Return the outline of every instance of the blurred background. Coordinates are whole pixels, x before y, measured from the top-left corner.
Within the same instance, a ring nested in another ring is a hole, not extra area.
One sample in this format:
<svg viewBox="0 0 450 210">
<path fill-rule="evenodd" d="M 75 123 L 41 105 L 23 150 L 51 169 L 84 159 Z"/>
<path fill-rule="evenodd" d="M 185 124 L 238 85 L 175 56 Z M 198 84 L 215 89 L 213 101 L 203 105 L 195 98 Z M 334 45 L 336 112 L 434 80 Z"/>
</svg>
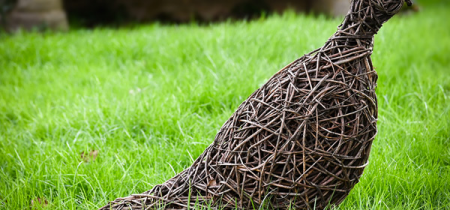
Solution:
<svg viewBox="0 0 450 210">
<path fill-rule="evenodd" d="M 30 29 L 33 28 L 46 28 L 62 30 L 68 30 L 70 23 L 78 26 L 87 27 L 110 25 L 116 26 L 130 23 L 154 21 L 159 21 L 175 23 L 182 23 L 192 21 L 218 21 L 232 18 L 237 19 L 258 17 L 262 14 L 281 13 L 288 9 L 298 12 L 313 13 L 322 13 L 331 16 L 340 16 L 345 15 L 349 7 L 351 0 L 217 0 L 213 1 L 207 0 L 97 0 L 79 0 L 75 1 L 67 0 L 0 0 L 1 13 L 3 26 L 9 31 L 14 31 L 20 28 Z M 411 11 L 418 11 L 418 5 L 408 9 Z"/>
</svg>

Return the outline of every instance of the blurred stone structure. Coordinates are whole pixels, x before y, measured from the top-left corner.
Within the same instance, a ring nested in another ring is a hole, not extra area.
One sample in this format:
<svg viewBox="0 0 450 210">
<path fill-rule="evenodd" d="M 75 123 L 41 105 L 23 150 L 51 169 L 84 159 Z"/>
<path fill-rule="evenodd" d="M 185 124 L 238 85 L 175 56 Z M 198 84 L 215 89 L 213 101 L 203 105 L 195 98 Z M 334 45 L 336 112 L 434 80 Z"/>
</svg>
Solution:
<svg viewBox="0 0 450 210">
<path fill-rule="evenodd" d="M 62 0 L 17 0 L 12 8 L 12 10 L 7 12 L 4 22 L 8 31 L 15 31 L 21 28 L 28 30 L 35 28 L 40 29 L 68 30 L 68 23 L 65 11 L 63 9 Z"/>
<path fill-rule="evenodd" d="M 350 6 L 351 0 L 313 0 L 310 9 L 315 12 L 324 13 L 328 15 L 336 17 L 337 16 L 342 16 L 346 15 L 349 10 Z"/>
</svg>

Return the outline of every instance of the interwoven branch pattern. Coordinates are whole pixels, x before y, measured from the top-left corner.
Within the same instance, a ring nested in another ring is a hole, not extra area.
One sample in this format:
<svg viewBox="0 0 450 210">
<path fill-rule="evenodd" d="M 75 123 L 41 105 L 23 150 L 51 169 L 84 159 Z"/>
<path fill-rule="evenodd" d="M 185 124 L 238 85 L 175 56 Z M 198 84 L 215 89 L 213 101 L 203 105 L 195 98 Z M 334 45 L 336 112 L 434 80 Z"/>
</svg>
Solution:
<svg viewBox="0 0 450 210">
<path fill-rule="evenodd" d="M 370 57 L 373 47 L 373 37 L 384 22 L 397 12 L 403 4 L 403 0 L 353 0 L 351 10 L 338 30 L 323 47 L 308 54 L 290 64 L 277 73 L 242 103 L 230 119 L 225 123 L 216 136 L 214 141 L 190 167 L 171 179 L 147 192 L 117 199 L 102 209 L 156 209 L 160 207 L 170 209 L 195 208 L 210 206 L 223 209 L 239 208 L 244 209 L 259 208 L 262 204 L 266 208 L 322 209 L 331 204 L 340 204 L 358 181 L 368 163 L 370 148 L 376 134 L 377 110 L 377 101 L 375 93 L 377 75 L 373 68 Z"/>
</svg>

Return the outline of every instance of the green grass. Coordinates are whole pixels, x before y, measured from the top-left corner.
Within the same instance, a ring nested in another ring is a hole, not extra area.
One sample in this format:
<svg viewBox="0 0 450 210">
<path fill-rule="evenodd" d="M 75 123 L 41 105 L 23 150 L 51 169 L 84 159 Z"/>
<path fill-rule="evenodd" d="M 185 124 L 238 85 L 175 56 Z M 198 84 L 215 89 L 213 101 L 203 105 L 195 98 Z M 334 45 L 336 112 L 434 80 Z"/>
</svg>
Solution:
<svg viewBox="0 0 450 210">
<path fill-rule="evenodd" d="M 340 20 L 286 13 L 259 20 L 218 23 L 206 26 L 190 25 L 172 26 L 155 24 L 117 30 L 105 28 L 91 30 L 75 29 L 67 33 L 26 33 L 0 35 L 0 209 L 29 209 L 32 199 L 43 198 L 49 201 L 48 209 L 95 209 L 118 197 L 145 191 L 173 176 L 187 167 L 212 141 L 218 130 L 240 103 L 280 68 L 306 53 L 321 46 L 334 32 Z M 340 209 L 450 209 L 450 27 L 449 2 L 437 1 L 427 4 L 419 14 L 396 17 L 385 25 L 376 38 L 373 60 L 379 75 L 377 94 L 379 101 L 379 133 L 373 145 L 370 162 L 360 182 L 342 205 Z M 99 155 L 94 161 L 84 162 L 79 154 L 99 149 Z"/>
</svg>

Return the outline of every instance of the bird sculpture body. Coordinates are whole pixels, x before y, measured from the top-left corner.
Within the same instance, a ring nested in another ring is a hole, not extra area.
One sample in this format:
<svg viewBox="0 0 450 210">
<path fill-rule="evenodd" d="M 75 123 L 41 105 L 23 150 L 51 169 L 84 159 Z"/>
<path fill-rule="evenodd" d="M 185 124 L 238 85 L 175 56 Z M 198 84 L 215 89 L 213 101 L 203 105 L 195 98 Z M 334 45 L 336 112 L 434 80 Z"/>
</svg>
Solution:
<svg viewBox="0 0 450 210">
<path fill-rule="evenodd" d="M 116 199 L 101 209 L 180 209 L 208 207 L 222 209 L 250 209 L 262 207 L 266 209 L 321 209 L 341 203 L 359 180 L 367 163 L 372 142 L 377 132 L 377 99 L 375 93 L 377 75 L 372 65 L 371 58 L 374 36 L 383 24 L 401 9 L 405 0 L 353 0 L 349 12 L 335 34 L 320 48 L 302 57 L 280 70 L 238 107 L 236 111 L 218 132 L 213 143 L 199 156 L 191 166 L 169 180 L 144 193 Z"/>
</svg>

